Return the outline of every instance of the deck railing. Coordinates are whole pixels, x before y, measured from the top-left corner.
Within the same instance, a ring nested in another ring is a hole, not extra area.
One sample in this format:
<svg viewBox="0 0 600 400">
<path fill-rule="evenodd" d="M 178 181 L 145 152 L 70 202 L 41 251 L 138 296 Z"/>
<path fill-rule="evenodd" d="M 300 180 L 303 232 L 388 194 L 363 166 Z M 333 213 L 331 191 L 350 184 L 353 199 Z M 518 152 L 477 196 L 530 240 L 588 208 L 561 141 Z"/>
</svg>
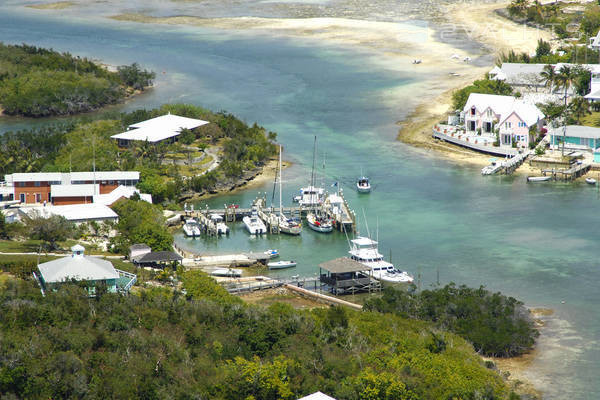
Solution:
<svg viewBox="0 0 600 400">
<path fill-rule="evenodd" d="M 127 292 L 128 292 L 133 285 L 137 282 L 137 277 L 135 274 L 120 270 L 116 269 L 120 276 L 123 276 L 131 279 L 130 280 L 123 288 L 122 291 Z"/>
</svg>

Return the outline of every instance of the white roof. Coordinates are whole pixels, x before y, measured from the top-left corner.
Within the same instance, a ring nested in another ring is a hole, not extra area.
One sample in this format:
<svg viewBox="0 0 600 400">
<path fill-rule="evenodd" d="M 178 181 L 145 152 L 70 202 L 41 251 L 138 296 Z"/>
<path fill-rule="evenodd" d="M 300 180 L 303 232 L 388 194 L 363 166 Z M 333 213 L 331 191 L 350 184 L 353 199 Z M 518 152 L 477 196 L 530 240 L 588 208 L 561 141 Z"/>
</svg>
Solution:
<svg viewBox="0 0 600 400">
<path fill-rule="evenodd" d="M 95 280 L 116 279 L 120 276 L 113 266 L 111 262 L 94 257 L 72 254 L 72 255 L 54 260 L 38 265 L 38 268 L 45 282 L 50 283 L 62 282 L 73 279 L 78 280 Z"/>
<path fill-rule="evenodd" d="M 303 397 L 297 400 L 337 400 L 319 391 L 310 395 Z"/>
<path fill-rule="evenodd" d="M 47 181 L 53 181 L 60 182 L 62 179 L 62 173 L 58 172 L 52 172 L 48 173 L 17 173 L 9 174 L 4 177 L 7 182 L 24 182 Z"/>
<path fill-rule="evenodd" d="M 161 116 L 135 124 L 130 125 L 128 131 L 111 136 L 111 138 L 117 139 L 143 141 L 153 142 L 157 142 L 179 135 L 182 129 L 193 129 L 210 123 L 202 120 L 178 116 L 171 114 Z"/>
<path fill-rule="evenodd" d="M 94 181 L 94 175 L 96 180 L 139 180 L 139 171 L 97 171 L 95 172 L 79 172 L 63 173 L 59 172 L 25 173 L 20 173 L 8 174 L 4 177 L 7 182 L 56 182 L 69 183 L 73 181 Z"/>
<path fill-rule="evenodd" d="M 373 245 L 377 245 L 378 242 L 366 237 L 360 237 L 360 236 L 355 239 L 352 240 L 352 242 L 359 246 Z"/>
<path fill-rule="evenodd" d="M 71 181 L 93 181 L 95 177 L 95 181 L 102 180 L 102 181 L 109 180 L 139 180 L 140 173 L 137 171 L 97 171 L 95 172 L 74 172 L 70 173 L 71 177 Z"/>
<path fill-rule="evenodd" d="M 122 197 L 129 198 L 135 193 L 137 193 L 140 195 L 140 199 L 149 203 L 152 203 L 152 195 L 142 193 L 134 187 L 120 185 L 111 192 L 106 194 L 98 194 L 93 197 L 93 202 L 97 204 L 110 205 L 114 203 Z"/>
<path fill-rule="evenodd" d="M 474 106 L 480 113 L 490 108 L 496 114 L 500 114 L 500 124 L 512 114 L 516 113 L 529 127 L 545 117 L 543 113 L 534 105 L 511 96 L 507 96 L 487 94 L 471 93 L 464 108 L 465 114 Z"/>
<path fill-rule="evenodd" d="M 519 116 L 522 121 L 526 123 L 528 127 L 534 125 L 539 121 L 545 118 L 545 116 L 535 105 L 527 103 L 522 100 L 515 100 L 511 108 L 505 113 L 501 116 L 500 121 L 501 125 L 508 117 L 514 113 Z"/>
<path fill-rule="evenodd" d="M 490 79 L 497 80 L 503 80 L 510 84 L 544 84 L 543 80 L 540 75 L 544 68 L 547 64 L 512 63 L 503 63 L 501 67 L 494 67 L 489 73 L 495 76 Z M 563 66 L 580 66 L 589 70 L 592 72 L 600 72 L 600 64 L 582 64 L 559 63 L 555 64 L 551 64 L 558 73 Z"/>
<path fill-rule="evenodd" d="M 594 127 L 583 126 L 573 125 L 567 125 L 565 136 L 571 137 L 575 137 L 591 139 L 600 139 L 600 128 Z M 563 127 L 559 127 L 550 131 L 551 136 L 563 136 Z"/>
<path fill-rule="evenodd" d="M 50 193 L 52 198 L 61 197 L 73 197 L 92 196 L 96 193 L 99 193 L 99 185 L 89 184 L 76 184 L 74 185 L 51 185 Z"/>
<path fill-rule="evenodd" d="M 73 222 L 77 222 L 91 220 L 117 219 L 118 215 L 111 209 L 105 205 L 89 203 L 90 204 L 81 204 L 58 206 L 47 205 L 42 207 L 24 207 L 20 208 L 20 211 L 30 216 L 36 215 L 47 218 L 53 215 L 57 215 L 62 216 L 68 220 Z"/>
</svg>

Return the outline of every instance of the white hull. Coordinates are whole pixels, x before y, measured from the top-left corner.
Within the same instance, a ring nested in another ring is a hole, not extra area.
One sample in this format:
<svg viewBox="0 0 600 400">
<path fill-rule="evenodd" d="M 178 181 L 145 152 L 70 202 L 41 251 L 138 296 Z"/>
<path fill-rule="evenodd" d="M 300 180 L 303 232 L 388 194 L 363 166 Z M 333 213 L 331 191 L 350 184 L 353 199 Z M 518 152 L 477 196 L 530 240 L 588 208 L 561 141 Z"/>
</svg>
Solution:
<svg viewBox="0 0 600 400">
<path fill-rule="evenodd" d="M 403 271 L 395 270 L 397 272 L 383 272 L 377 271 L 373 273 L 373 277 L 376 279 L 386 283 L 396 284 L 409 283 L 414 283 L 414 278 L 410 276 L 410 275 Z"/>
<path fill-rule="evenodd" d="M 282 215 L 280 215 L 279 220 L 279 227 L 281 232 L 286 234 L 293 235 L 300 235 L 302 231 L 302 227 L 301 222 L 296 223 L 295 221 L 290 221 L 289 219 Z"/>
<path fill-rule="evenodd" d="M 242 218 L 246 228 L 250 234 L 254 235 L 267 233 L 267 229 L 264 223 L 258 218 L 253 218 L 249 216 Z"/>
<path fill-rule="evenodd" d="M 360 193 L 369 193 L 371 191 L 371 187 L 370 185 L 364 186 L 364 185 L 362 186 L 358 184 L 357 185 L 357 191 Z"/>
<path fill-rule="evenodd" d="M 196 222 L 191 222 L 193 223 L 186 222 L 183 226 L 183 230 L 184 234 L 188 237 L 196 237 L 201 235 L 201 231 L 199 227 Z"/>
<path fill-rule="evenodd" d="M 374 278 L 383 282 L 393 284 L 397 284 L 412 283 L 415 279 L 406 272 L 398 270 L 390 263 L 384 260 L 382 255 L 378 252 L 378 242 L 364 237 L 358 237 L 352 240 L 352 246 L 350 251 L 351 259 L 371 268 Z"/>
<path fill-rule="evenodd" d="M 281 261 L 277 262 L 267 263 L 268 268 L 272 270 L 277 269 L 282 269 L 296 267 L 297 263 L 293 261 Z"/>
<path fill-rule="evenodd" d="M 527 181 L 530 182 L 542 182 L 549 181 L 551 178 L 551 176 L 543 176 L 539 177 L 527 177 Z"/>
<path fill-rule="evenodd" d="M 278 250 L 271 249 L 264 252 L 269 258 L 274 258 L 279 257 L 279 253 Z"/>
<path fill-rule="evenodd" d="M 316 218 L 315 214 L 309 213 L 307 216 L 307 220 L 309 227 L 313 230 L 317 232 L 323 233 L 327 233 L 332 232 L 333 228 L 333 226 L 331 222 L 326 222 L 320 223 L 320 222 L 316 220 Z"/>
<path fill-rule="evenodd" d="M 225 223 L 219 222 L 221 223 L 217 223 L 217 234 L 222 235 L 228 235 L 229 233 L 229 228 Z"/>
<path fill-rule="evenodd" d="M 210 275 L 220 277 L 241 277 L 242 275 L 242 270 L 240 269 L 224 268 L 219 268 L 210 272 Z"/>
<path fill-rule="evenodd" d="M 592 178 L 587 178 L 585 179 L 586 183 L 587 183 L 591 185 L 596 185 L 597 182 L 596 179 Z"/>
</svg>

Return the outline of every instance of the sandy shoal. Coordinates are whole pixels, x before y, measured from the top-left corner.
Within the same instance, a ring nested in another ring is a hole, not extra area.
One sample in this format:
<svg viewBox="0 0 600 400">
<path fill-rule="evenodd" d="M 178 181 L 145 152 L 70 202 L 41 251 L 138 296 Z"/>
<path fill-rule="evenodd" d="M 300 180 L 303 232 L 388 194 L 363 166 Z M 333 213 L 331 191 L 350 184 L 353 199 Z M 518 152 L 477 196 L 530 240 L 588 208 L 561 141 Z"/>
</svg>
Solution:
<svg viewBox="0 0 600 400">
<path fill-rule="evenodd" d="M 57 2 L 38 4 L 27 5 L 26 7 L 35 9 L 46 10 L 56 10 L 65 9 L 71 7 L 75 5 L 76 4 L 70 1 L 57 1 Z"/>
</svg>

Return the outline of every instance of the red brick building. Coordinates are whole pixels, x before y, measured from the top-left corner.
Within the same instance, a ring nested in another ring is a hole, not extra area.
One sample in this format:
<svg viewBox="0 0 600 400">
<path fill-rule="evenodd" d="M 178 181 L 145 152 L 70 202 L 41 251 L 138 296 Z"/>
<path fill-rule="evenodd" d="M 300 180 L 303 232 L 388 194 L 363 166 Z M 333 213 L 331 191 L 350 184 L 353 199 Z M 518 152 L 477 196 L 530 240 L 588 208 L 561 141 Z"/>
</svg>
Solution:
<svg viewBox="0 0 600 400">
<path fill-rule="evenodd" d="M 26 204 L 37 203 L 51 203 L 57 205 L 79 204 L 92 203 L 94 195 L 110 193 L 119 186 L 135 186 L 139 181 L 139 171 L 98 171 L 97 172 L 45 173 L 16 173 L 5 176 L 5 182 L 0 183 L 0 200 L 16 200 Z"/>
</svg>

